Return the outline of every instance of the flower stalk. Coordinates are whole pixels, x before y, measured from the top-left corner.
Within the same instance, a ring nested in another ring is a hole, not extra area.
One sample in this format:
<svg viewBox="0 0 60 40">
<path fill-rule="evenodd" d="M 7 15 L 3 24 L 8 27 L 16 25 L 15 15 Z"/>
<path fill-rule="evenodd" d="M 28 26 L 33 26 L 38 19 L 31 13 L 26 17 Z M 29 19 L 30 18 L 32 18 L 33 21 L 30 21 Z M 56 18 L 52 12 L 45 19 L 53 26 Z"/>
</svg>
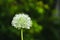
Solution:
<svg viewBox="0 0 60 40">
<path fill-rule="evenodd" d="M 21 40 L 23 40 L 23 29 L 21 29 Z"/>
</svg>

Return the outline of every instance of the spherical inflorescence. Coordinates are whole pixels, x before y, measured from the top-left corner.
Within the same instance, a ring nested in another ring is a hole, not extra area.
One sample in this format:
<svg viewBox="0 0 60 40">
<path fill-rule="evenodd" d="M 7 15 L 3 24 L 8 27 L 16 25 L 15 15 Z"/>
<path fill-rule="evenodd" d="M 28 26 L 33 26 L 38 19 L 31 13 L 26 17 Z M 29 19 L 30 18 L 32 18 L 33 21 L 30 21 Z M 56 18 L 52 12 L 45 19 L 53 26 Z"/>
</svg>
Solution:
<svg viewBox="0 0 60 40">
<path fill-rule="evenodd" d="M 12 26 L 13 26 L 18 29 L 24 28 L 29 29 L 30 29 L 31 25 L 32 27 L 32 22 L 30 17 L 26 14 L 22 14 L 24 13 L 20 14 L 16 14 L 13 19 L 12 22 Z"/>
</svg>

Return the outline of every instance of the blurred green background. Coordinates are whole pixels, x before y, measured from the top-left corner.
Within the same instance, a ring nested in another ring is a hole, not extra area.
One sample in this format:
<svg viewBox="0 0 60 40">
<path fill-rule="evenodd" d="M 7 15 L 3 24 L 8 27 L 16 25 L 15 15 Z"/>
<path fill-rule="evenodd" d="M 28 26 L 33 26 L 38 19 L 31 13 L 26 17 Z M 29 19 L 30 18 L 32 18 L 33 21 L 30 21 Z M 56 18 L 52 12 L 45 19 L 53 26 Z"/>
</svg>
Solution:
<svg viewBox="0 0 60 40">
<path fill-rule="evenodd" d="M 59 18 L 57 11 L 56 13 L 57 10 L 56 9 L 57 0 L 0 0 L 0 40 L 21 40 L 20 35 L 20 30 L 15 29 L 11 24 L 12 18 L 13 20 L 14 15 L 22 12 L 29 15 L 31 17 L 33 24 L 30 30 L 24 30 L 24 40 L 60 40 L 60 18 L 59 20 L 60 16 Z"/>
</svg>

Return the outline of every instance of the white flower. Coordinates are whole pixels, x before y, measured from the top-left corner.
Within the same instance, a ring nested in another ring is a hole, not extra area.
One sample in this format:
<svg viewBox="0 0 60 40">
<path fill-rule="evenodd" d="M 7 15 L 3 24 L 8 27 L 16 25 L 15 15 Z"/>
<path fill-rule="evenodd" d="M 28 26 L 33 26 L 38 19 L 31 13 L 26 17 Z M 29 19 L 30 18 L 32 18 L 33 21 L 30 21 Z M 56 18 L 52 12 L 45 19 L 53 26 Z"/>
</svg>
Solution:
<svg viewBox="0 0 60 40">
<path fill-rule="evenodd" d="M 30 29 L 31 25 L 32 27 L 32 22 L 30 17 L 26 14 L 22 14 L 24 13 L 20 14 L 16 14 L 13 19 L 12 22 L 12 26 L 14 26 L 14 27 L 19 29 L 23 28 Z"/>
</svg>

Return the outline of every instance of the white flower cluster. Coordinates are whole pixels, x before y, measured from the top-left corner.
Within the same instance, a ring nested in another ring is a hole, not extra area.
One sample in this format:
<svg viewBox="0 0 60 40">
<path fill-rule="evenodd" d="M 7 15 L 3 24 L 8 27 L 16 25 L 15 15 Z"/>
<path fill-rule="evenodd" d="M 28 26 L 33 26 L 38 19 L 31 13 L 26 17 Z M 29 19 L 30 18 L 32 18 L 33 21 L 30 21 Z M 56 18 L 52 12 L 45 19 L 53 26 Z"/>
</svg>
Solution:
<svg viewBox="0 0 60 40">
<path fill-rule="evenodd" d="M 12 26 L 14 26 L 14 27 L 19 29 L 23 28 L 30 29 L 31 25 L 32 27 L 32 22 L 30 17 L 26 14 L 22 14 L 24 13 L 20 14 L 16 14 L 13 19 L 12 22 Z"/>
</svg>

